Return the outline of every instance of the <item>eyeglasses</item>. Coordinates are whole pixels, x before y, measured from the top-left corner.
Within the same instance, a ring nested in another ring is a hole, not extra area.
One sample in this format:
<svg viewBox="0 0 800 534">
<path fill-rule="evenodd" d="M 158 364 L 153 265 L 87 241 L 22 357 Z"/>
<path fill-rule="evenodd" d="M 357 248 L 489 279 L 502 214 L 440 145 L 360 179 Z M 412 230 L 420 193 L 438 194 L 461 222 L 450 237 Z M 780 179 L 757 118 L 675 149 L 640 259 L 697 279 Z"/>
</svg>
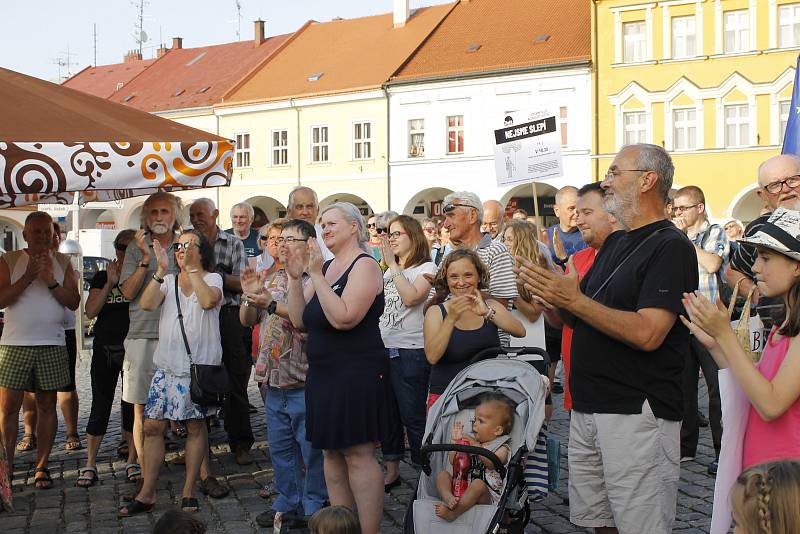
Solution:
<svg viewBox="0 0 800 534">
<path fill-rule="evenodd" d="M 287 244 L 291 244 L 295 242 L 306 242 L 310 239 L 308 238 L 298 238 L 291 236 L 287 237 L 278 237 L 274 240 L 278 243 L 276 244 L 281 244 L 285 243 Z"/>
<path fill-rule="evenodd" d="M 268 240 L 271 238 L 267 235 L 259 235 L 258 239 L 261 240 Z"/>
<path fill-rule="evenodd" d="M 371 224 L 367 224 L 367 228 L 376 228 L 376 224 L 374 223 L 369 223 Z"/>
<path fill-rule="evenodd" d="M 448 204 L 442 209 L 443 213 L 450 213 L 456 209 L 454 208 L 461 207 L 465 207 L 475 209 L 477 210 L 477 208 L 473 206 L 465 204 L 451 203 L 452 204 Z"/>
<path fill-rule="evenodd" d="M 608 180 L 613 180 L 623 172 L 651 172 L 647 169 L 616 169 L 614 170 L 608 170 L 604 178 Z"/>
<path fill-rule="evenodd" d="M 783 189 L 785 183 L 788 189 L 794 189 L 800 186 L 800 175 L 796 175 L 787 178 L 783 180 L 773 182 L 763 187 L 765 190 L 771 194 L 776 194 L 780 193 Z"/>
<path fill-rule="evenodd" d="M 379 236 L 380 235 L 384 233 L 388 233 L 388 229 L 384 228 L 376 228 L 376 232 Z"/>
<path fill-rule="evenodd" d="M 389 236 L 390 239 L 397 239 L 402 235 L 408 235 L 404 232 L 397 231 L 390 233 Z"/>
<path fill-rule="evenodd" d="M 195 245 L 195 243 L 191 242 L 180 243 L 179 241 L 179 243 L 175 243 L 174 246 L 176 251 L 184 250 L 188 250 L 190 247 Z"/>
<path fill-rule="evenodd" d="M 697 207 L 700 204 L 693 204 L 695 205 L 681 206 L 674 206 L 672 210 L 673 214 L 679 215 L 690 209 Z"/>
</svg>

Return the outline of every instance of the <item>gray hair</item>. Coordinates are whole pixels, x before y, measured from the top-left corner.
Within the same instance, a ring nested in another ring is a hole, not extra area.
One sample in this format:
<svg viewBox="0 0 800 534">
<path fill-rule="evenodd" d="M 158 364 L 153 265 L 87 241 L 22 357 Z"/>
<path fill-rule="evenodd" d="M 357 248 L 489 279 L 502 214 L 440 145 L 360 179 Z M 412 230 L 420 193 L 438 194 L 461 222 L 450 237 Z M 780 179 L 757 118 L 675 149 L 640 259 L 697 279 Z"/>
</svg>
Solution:
<svg viewBox="0 0 800 534">
<path fill-rule="evenodd" d="M 233 205 L 230 210 L 230 215 L 232 219 L 233 215 L 233 209 L 242 209 L 246 212 L 248 217 L 251 222 L 254 220 L 255 214 L 253 206 L 246 202 L 241 202 Z"/>
<path fill-rule="evenodd" d="M 350 202 L 336 202 L 326 207 L 322 212 L 321 215 L 331 210 L 335 209 L 339 210 L 347 221 L 355 223 L 357 228 L 357 236 L 359 247 L 363 249 L 364 251 L 369 252 L 366 243 L 369 238 L 363 218 L 358 208 Z"/>
<path fill-rule="evenodd" d="M 194 204 L 198 204 L 196 203 L 204 204 L 208 207 L 211 212 L 212 212 L 217 209 L 215 204 L 214 201 L 208 198 L 204 197 L 196 199 L 191 203 Z"/>
<path fill-rule="evenodd" d="M 379 227 L 388 229 L 389 222 L 393 219 L 398 216 L 398 213 L 390 210 L 374 214 L 376 228 Z"/>
<path fill-rule="evenodd" d="M 658 180 L 658 192 L 662 201 L 667 202 L 673 184 L 674 166 L 670 156 L 666 150 L 662 147 L 657 145 L 642 143 L 623 146 L 623 150 L 629 148 L 636 148 L 638 151 L 635 162 L 635 167 L 638 169 L 650 170 L 656 173 Z"/>
<path fill-rule="evenodd" d="M 562 199 L 565 194 L 570 193 L 578 194 L 578 188 L 570 185 L 568 185 L 561 188 L 556 192 L 555 199 L 555 204 L 560 204 Z"/>
<path fill-rule="evenodd" d="M 173 213 L 173 230 L 180 230 L 180 224 L 179 218 L 183 205 L 181 199 L 176 195 L 166 192 L 160 191 L 150 195 L 142 205 L 140 217 L 140 227 L 148 230 L 150 229 L 148 224 L 147 217 L 148 206 L 153 202 L 159 200 L 168 202 L 171 205 Z"/>
<path fill-rule="evenodd" d="M 451 203 L 456 199 L 464 201 L 472 207 L 476 209 L 478 217 L 478 225 L 482 224 L 483 220 L 483 206 L 481 200 L 475 193 L 467 191 L 458 191 L 446 195 L 443 200 L 443 207 Z"/>
<path fill-rule="evenodd" d="M 290 191 L 288 199 L 288 203 L 287 208 L 292 210 L 294 196 L 297 192 L 304 191 L 310 192 L 313 196 L 315 205 L 319 207 L 319 203 L 317 195 L 315 191 L 309 187 L 305 186 L 296 186 Z"/>
</svg>

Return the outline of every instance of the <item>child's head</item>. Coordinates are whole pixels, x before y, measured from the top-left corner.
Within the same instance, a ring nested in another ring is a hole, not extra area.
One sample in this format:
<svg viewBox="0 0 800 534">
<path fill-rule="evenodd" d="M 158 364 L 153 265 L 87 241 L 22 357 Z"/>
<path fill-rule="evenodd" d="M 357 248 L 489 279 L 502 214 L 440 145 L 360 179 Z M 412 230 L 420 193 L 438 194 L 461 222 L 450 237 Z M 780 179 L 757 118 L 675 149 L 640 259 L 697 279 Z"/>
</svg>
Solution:
<svg viewBox="0 0 800 534">
<path fill-rule="evenodd" d="M 308 525 L 312 534 L 362 534 L 357 516 L 349 509 L 343 506 L 330 506 L 318 510 L 310 519 Z"/>
<path fill-rule="evenodd" d="M 475 411 L 475 417 L 473 425 L 473 431 L 477 439 L 483 443 L 491 441 L 499 436 L 508 434 L 512 430 L 514 413 L 515 408 L 507 397 L 499 394 L 487 394 L 482 397 L 480 402 Z"/>
<path fill-rule="evenodd" d="M 172 509 L 164 513 L 156 523 L 153 530 L 153 534 L 204 534 L 207 528 L 205 523 L 195 518 L 192 514 L 179 510 Z"/>
<path fill-rule="evenodd" d="M 736 527 L 733 534 L 763 534 L 800 532 L 800 461 L 780 461 L 754 466 L 746 470 L 739 476 L 731 494 L 731 501 Z"/>
</svg>

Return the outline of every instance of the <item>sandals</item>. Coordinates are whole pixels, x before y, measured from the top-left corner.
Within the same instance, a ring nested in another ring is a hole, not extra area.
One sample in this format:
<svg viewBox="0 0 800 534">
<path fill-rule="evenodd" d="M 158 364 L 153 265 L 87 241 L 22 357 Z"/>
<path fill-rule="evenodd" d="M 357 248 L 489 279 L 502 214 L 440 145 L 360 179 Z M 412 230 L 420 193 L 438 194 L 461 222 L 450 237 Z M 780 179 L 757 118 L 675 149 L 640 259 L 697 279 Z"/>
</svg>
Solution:
<svg viewBox="0 0 800 534">
<path fill-rule="evenodd" d="M 81 450 L 83 446 L 78 435 L 68 435 L 65 442 L 64 449 L 68 451 L 72 451 Z"/>
<path fill-rule="evenodd" d="M 16 451 L 21 452 L 25 452 L 33 450 L 37 447 L 37 443 L 36 436 L 32 434 L 24 434 L 23 438 L 16 446 Z"/>
<path fill-rule="evenodd" d="M 183 512 L 194 513 L 199 511 L 199 504 L 198 499 L 191 497 L 183 497 L 181 501 L 181 505 L 180 507 Z"/>
<path fill-rule="evenodd" d="M 121 507 L 118 511 L 118 516 L 123 518 L 126 517 L 130 517 L 142 513 L 146 513 L 152 511 L 156 503 L 144 503 L 136 499 L 135 499 L 125 506 Z"/>
<path fill-rule="evenodd" d="M 38 467 L 34 469 L 34 484 L 35 488 L 40 490 L 51 489 L 53 481 L 51 477 L 49 469 L 45 467 Z M 35 476 L 39 473 L 43 473 L 43 476 L 39 477 Z"/>
<path fill-rule="evenodd" d="M 97 470 L 96 466 L 88 466 L 83 468 L 79 469 L 79 476 L 76 481 L 76 486 L 81 487 L 87 488 L 92 486 L 99 481 Z"/>
<path fill-rule="evenodd" d="M 125 469 L 126 475 L 128 482 L 136 482 L 140 480 L 142 474 L 140 465 L 136 463 L 131 463 L 126 465 Z"/>
</svg>

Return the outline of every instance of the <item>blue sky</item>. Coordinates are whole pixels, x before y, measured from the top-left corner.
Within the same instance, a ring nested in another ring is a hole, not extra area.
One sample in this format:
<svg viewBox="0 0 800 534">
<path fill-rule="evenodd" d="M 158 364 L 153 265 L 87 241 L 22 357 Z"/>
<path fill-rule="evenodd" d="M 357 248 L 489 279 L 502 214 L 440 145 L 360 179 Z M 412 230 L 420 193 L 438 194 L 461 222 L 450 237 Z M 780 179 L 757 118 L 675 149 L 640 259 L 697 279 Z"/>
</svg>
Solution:
<svg viewBox="0 0 800 534">
<path fill-rule="evenodd" d="M 94 62 L 93 25 L 97 26 L 97 65 L 120 63 L 126 51 L 137 48 L 133 35 L 138 11 L 131 0 L 18 0 L 4 3 L 0 26 L 0 66 L 55 82 L 59 75 L 59 58 L 62 64 L 61 74 L 66 75 L 68 68 L 73 74 Z M 183 47 L 191 47 L 236 41 L 237 21 L 236 0 L 148 0 L 144 12 L 144 29 L 149 39 L 144 45 L 144 58 L 153 57 L 160 40 L 169 46 L 173 36 L 183 37 Z M 390 12 L 393 8 L 393 0 L 239 0 L 241 7 L 241 40 L 253 38 L 253 20 L 260 18 L 266 20 L 266 34 L 271 35 L 293 32 L 309 19 L 325 22 L 336 17 L 351 18 Z M 410 8 L 442 3 L 444 0 L 410 0 Z M 72 65 L 66 66 L 67 49 Z"/>
</svg>

